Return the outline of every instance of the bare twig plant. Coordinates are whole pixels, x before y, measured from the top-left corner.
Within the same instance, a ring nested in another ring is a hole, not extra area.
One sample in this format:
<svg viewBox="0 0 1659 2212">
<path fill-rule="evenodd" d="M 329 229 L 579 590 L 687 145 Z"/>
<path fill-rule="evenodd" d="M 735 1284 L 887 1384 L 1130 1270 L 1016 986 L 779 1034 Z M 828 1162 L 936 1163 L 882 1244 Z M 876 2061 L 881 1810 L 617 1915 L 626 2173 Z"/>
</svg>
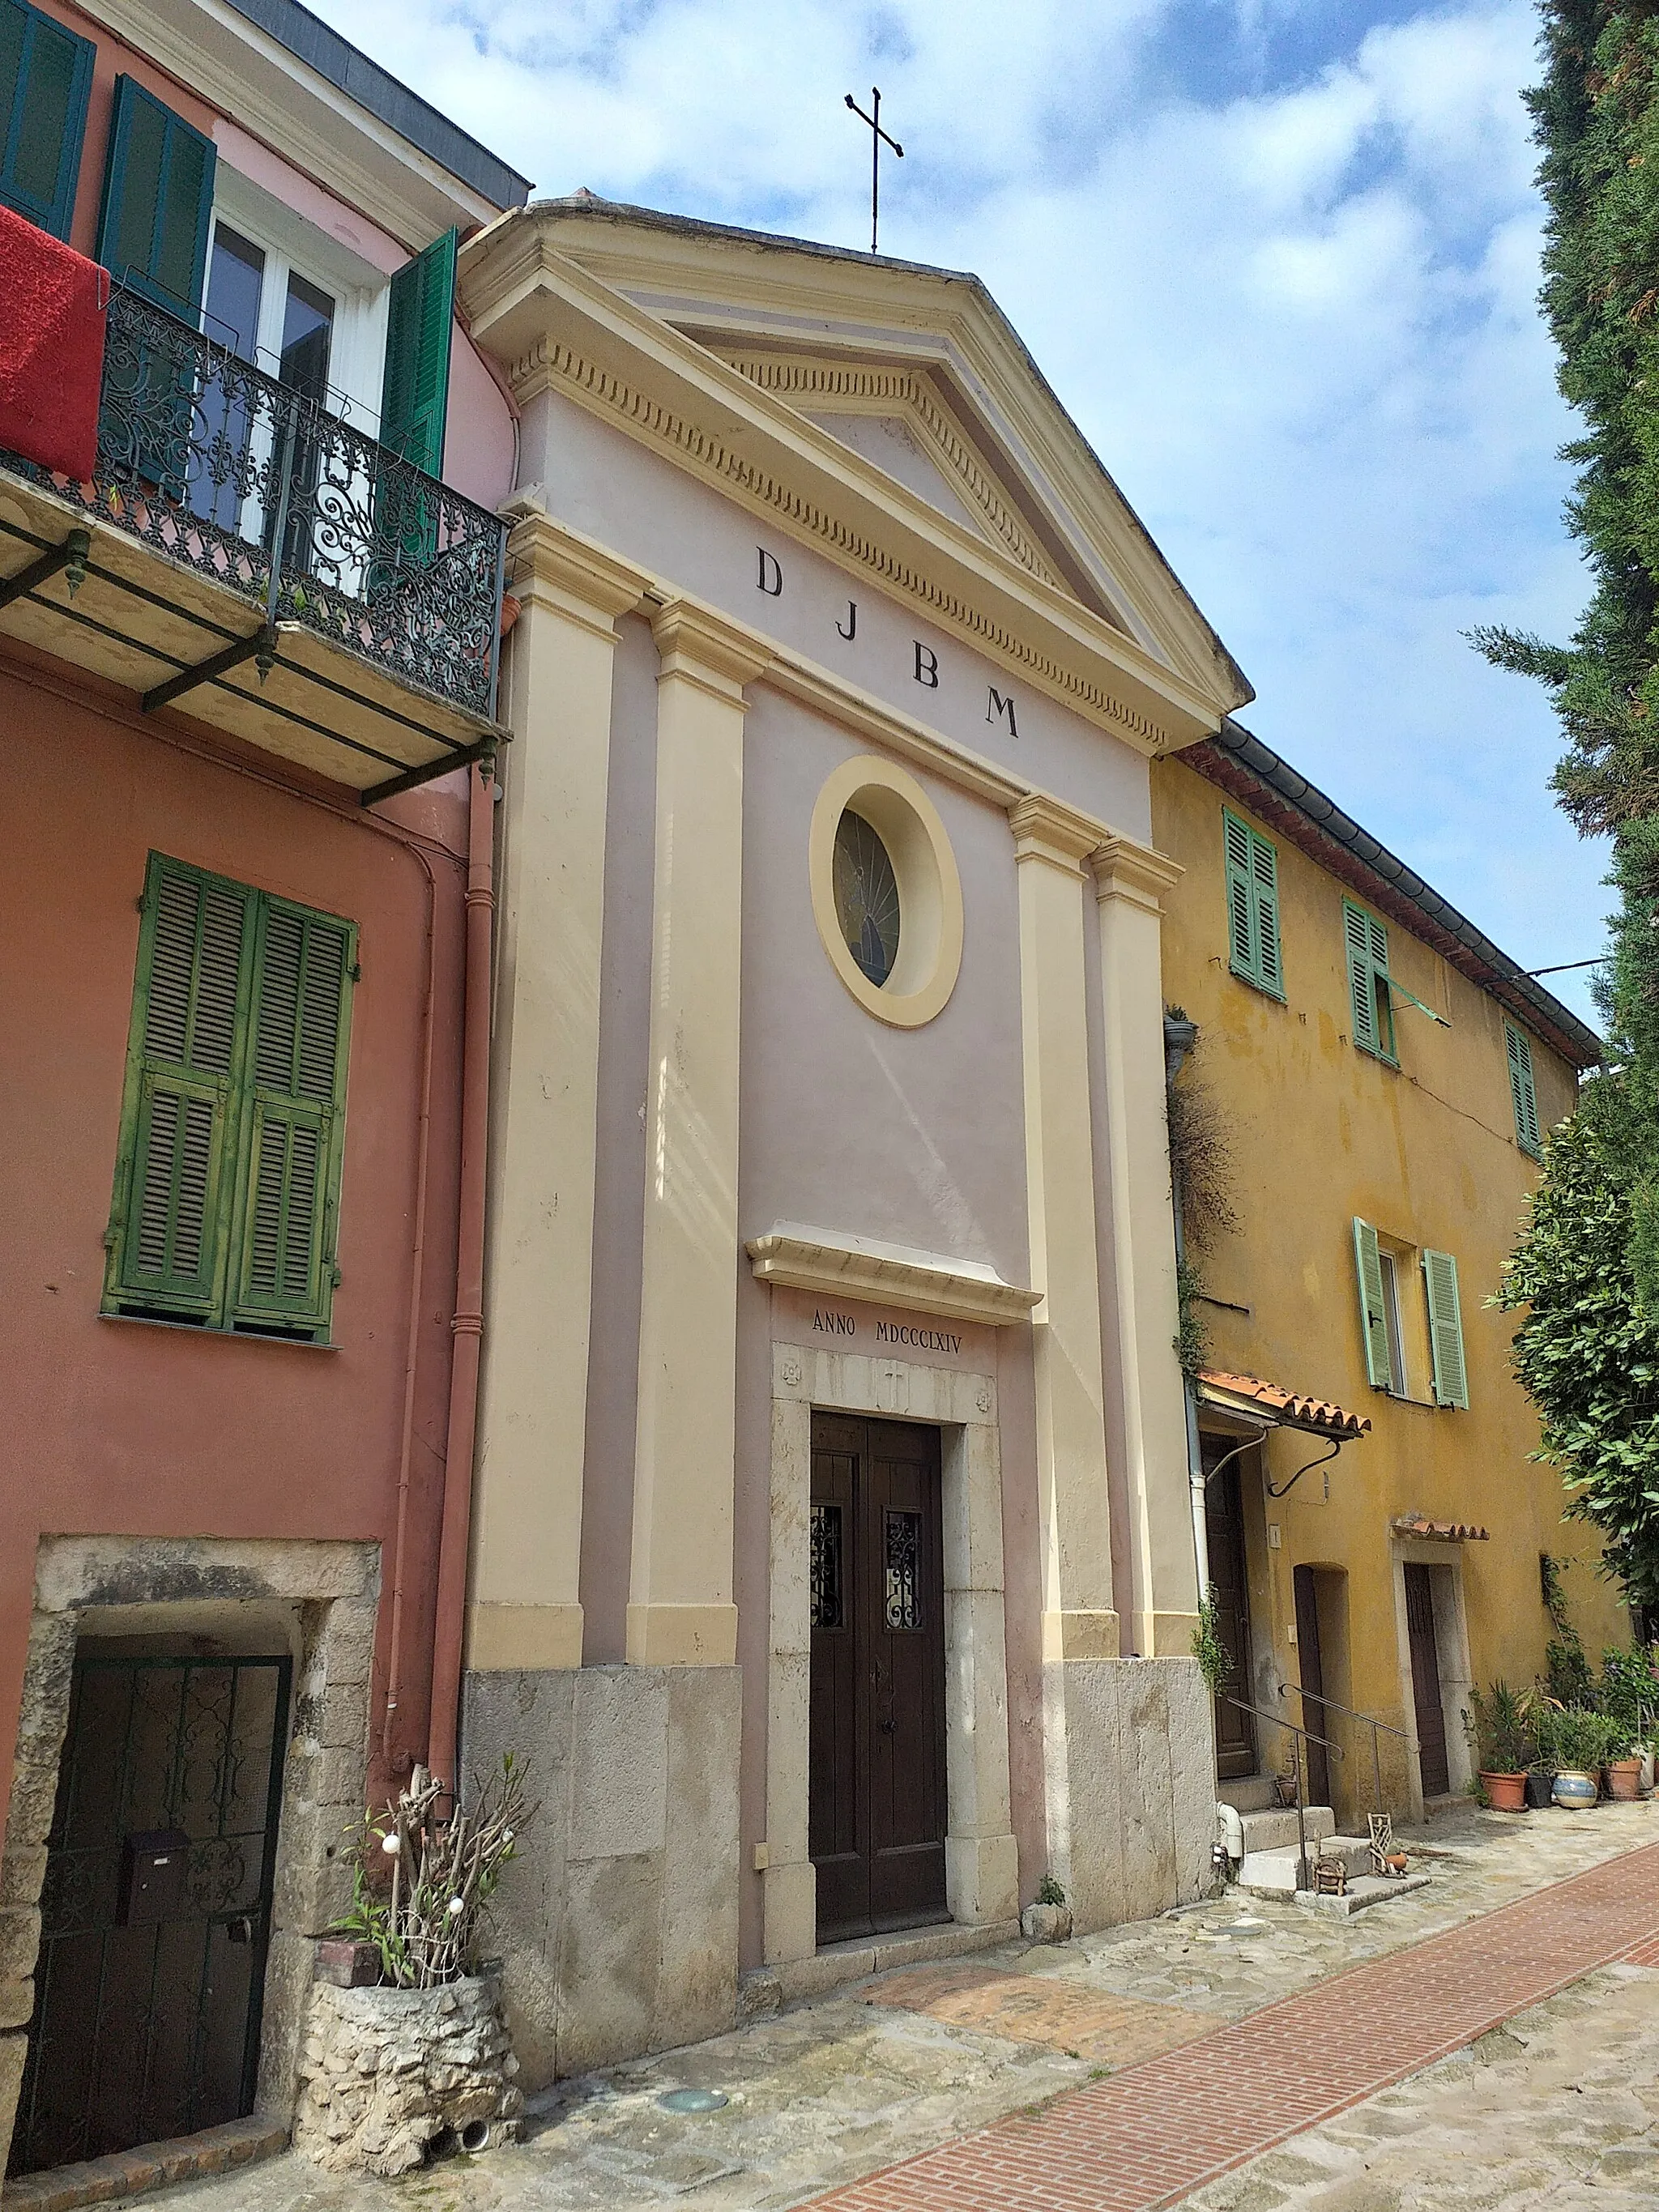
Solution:
<svg viewBox="0 0 1659 2212">
<path fill-rule="evenodd" d="M 1225 1115 L 1205 1078 L 1191 1067 L 1168 1091 L 1169 1139 L 1171 1162 L 1182 1206 L 1182 1223 L 1189 1251 L 1195 1255 L 1209 1252 L 1222 1236 L 1236 1232 L 1240 1221 L 1233 1197 L 1235 1176 L 1231 1136 Z"/>
<path fill-rule="evenodd" d="M 400 1988 L 427 1989 L 460 1978 L 471 1970 L 485 1909 L 503 1868 L 515 1855 L 518 1836 L 537 1810 L 526 1805 L 522 1770 L 509 1753 L 498 1772 L 477 1789 L 471 1810 L 451 1800 L 447 1789 L 422 1766 L 415 1767 L 407 1787 L 379 1820 L 367 1816 L 353 1834 L 350 1853 L 354 1875 L 354 1905 L 337 1930 L 374 1943 L 386 1983 Z"/>
</svg>

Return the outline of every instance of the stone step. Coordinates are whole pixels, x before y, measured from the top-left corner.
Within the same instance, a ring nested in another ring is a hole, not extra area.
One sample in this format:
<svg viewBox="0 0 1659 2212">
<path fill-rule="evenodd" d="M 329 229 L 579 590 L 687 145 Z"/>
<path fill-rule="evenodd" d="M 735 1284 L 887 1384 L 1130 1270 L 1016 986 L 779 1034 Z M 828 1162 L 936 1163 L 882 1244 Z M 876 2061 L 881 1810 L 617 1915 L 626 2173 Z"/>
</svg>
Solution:
<svg viewBox="0 0 1659 2212">
<path fill-rule="evenodd" d="M 1368 1874 L 1351 1881 L 1346 1892 L 1340 1897 L 1297 1891 L 1294 1901 L 1304 1908 L 1338 1917 L 1347 1917 L 1372 1906 L 1386 1903 L 1427 1886 L 1432 1878 L 1426 1874 L 1408 1874 L 1400 1877 L 1377 1877 Z"/>
<path fill-rule="evenodd" d="M 1242 1814 L 1271 1808 L 1278 1803 L 1274 1778 L 1268 1776 L 1255 1776 L 1218 1782 L 1217 1787 L 1217 1800 L 1232 1806 Z"/>
<path fill-rule="evenodd" d="M 1246 1854 L 1295 1847 L 1298 1835 L 1297 1815 L 1294 1807 L 1248 1812 L 1240 1816 Z M 1310 1841 L 1334 1834 L 1336 1825 L 1332 1809 L 1326 1806 L 1307 1806 L 1302 1814 L 1304 1830 Z"/>
<path fill-rule="evenodd" d="M 1297 1852 L 1293 1840 L 1289 1847 L 1249 1852 L 1241 1863 L 1237 1882 L 1239 1887 L 1259 1893 L 1288 1897 L 1298 1893 Z M 1351 1882 L 1358 1876 L 1370 1876 L 1370 1849 L 1368 1838 L 1330 1836 L 1316 1842 L 1310 1835 L 1308 1855 L 1310 1865 L 1316 1856 L 1340 1859 L 1347 1870 Z"/>
</svg>

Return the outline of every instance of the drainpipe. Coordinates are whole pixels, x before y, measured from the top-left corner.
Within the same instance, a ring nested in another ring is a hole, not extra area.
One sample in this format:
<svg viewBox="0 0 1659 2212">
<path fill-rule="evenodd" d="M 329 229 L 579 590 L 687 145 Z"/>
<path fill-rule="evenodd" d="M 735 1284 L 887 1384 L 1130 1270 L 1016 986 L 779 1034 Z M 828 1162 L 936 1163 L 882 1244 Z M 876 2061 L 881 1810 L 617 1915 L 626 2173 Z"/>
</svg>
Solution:
<svg viewBox="0 0 1659 2212">
<path fill-rule="evenodd" d="M 457 1270 L 441 1529 L 437 1582 L 428 1764 L 434 1775 L 456 1787 L 459 1695 L 483 1322 L 484 1239 L 491 1005 L 495 767 L 493 750 L 482 757 L 470 775 L 468 873 L 465 894 L 465 968 Z"/>
<path fill-rule="evenodd" d="M 1183 1388 L 1197 1583 L 1200 1602 L 1208 1595 L 1207 1538 L 1205 1503 L 1206 1492 L 1198 1420 L 1196 1386 L 1194 1377 L 1183 1368 Z M 1166 1088 L 1172 1088 L 1182 1065 L 1197 1042 L 1198 1026 L 1188 1018 L 1164 1014 L 1164 1030 L 1166 1066 Z M 1171 1153 L 1170 1163 L 1175 1250 L 1178 1271 L 1185 1267 L 1186 1254 L 1180 1172 Z"/>
</svg>

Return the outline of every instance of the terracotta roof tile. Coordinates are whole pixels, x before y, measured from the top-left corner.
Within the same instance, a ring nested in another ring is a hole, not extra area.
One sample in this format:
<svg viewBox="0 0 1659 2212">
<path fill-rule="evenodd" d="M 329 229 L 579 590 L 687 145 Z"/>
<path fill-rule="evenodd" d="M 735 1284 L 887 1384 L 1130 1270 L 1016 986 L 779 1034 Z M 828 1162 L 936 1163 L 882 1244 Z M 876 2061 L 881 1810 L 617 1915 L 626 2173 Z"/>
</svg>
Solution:
<svg viewBox="0 0 1659 2212">
<path fill-rule="evenodd" d="M 1370 1419 L 1347 1411 L 1337 1404 L 1288 1390 L 1261 1378 L 1218 1370 L 1201 1370 L 1197 1380 L 1217 1395 L 1247 1400 L 1276 1418 L 1279 1425 L 1292 1426 L 1322 1435 L 1353 1438 L 1366 1435 L 1372 1426 Z"/>
<path fill-rule="evenodd" d="M 1458 1522 L 1437 1520 L 1416 1513 L 1395 1516 L 1390 1524 L 1395 1534 L 1405 1536 L 1449 1540 L 1490 1540 L 1490 1532 L 1486 1527 Z"/>
</svg>

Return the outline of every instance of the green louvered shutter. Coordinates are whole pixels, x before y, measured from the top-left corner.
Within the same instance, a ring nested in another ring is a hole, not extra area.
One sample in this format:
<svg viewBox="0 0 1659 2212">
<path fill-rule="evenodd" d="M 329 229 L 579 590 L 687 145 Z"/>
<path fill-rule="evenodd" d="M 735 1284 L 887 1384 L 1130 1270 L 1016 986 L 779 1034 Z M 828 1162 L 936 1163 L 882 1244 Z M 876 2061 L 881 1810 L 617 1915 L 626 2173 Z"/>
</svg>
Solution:
<svg viewBox="0 0 1659 2212">
<path fill-rule="evenodd" d="M 125 74 L 116 80 L 96 256 L 117 280 L 133 288 L 175 316 L 193 323 L 198 319 L 203 296 L 216 157 L 213 143 Z"/>
<path fill-rule="evenodd" d="M 350 924 L 274 900 L 265 900 L 257 957 L 249 1068 L 251 1111 L 244 1146 L 247 1178 L 242 1201 L 234 1326 L 315 1334 L 325 1333 L 335 1280 L 336 1227 L 355 930 Z"/>
<path fill-rule="evenodd" d="M 380 416 L 380 441 L 432 477 L 442 477 L 456 273 L 457 233 L 452 229 L 392 277 Z"/>
<path fill-rule="evenodd" d="M 1508 1066 L 1517 1141 L 1522 1149 L 1535 1158 L 1541 1157 L 1541 1143 L 1529 1041 L 1513 1024 L 1505 1021 Z"/>
<path fill-rule="evenodd" d="M 21 0 L 0 0 L 0 201 L 60 240 L 67 240 L 70 231 L 95 51 L 94 45 Z"/>
<path fill-rule="evenodd" d="M 1455 1260 L 1451 1255 L 1425 1249 L 1422 1254 L 1432 1356 L 1434 1394 L 1437 1405 L 1468 1409 L 1468 1399 Z"/>
<path fill-rule="evenodd" d="M 1283 978 L 1279 935 L 1275 848 L 1270 842 L 1250 831 L 1250 890 L 1256 931 L 1258 976 L 1262 987 L 1275 996 L 1283 996 Z"/>
<path fill-rule="evenodd" d="M 1353 1222 L 1358 1298 L 1368 1378 L 1373 1387 L 1388 1389 L 1394 1386 L 1385 1297 L 1377 1234 L 1374 1227 L 1356 1216 Z"/>
<path fill-rule="evenodd" d="M 116 1189 L 110 1230 L 112 1299 L 118 1304 L 210 1321 L 219 1303 L 236 1136 L 235 1109 L 241 1047 L 241 1018 L 250 969 L 252 893 L 153 856 L 146 888 Z"/>
<path fill-rule="evenodd" d="M 1248 826 L 1226 809 L 1223 809 L 1230 951 L 1230 963 L 1234 972 L 1254 981 L 1257 977 L 1255 909 L 1251 876 L 1250 834 Z"/>
<path fill-rule="evenodd" d="M 1350 984 L 1354 1042 L 1360 1048 L 1374 1054 L 1378 1051 L 1376 998 L 1370 966 L 1368 918 L 1362 910 L 1344 901 L 1344 916 L 1346 956 Z"/>
</svg>

